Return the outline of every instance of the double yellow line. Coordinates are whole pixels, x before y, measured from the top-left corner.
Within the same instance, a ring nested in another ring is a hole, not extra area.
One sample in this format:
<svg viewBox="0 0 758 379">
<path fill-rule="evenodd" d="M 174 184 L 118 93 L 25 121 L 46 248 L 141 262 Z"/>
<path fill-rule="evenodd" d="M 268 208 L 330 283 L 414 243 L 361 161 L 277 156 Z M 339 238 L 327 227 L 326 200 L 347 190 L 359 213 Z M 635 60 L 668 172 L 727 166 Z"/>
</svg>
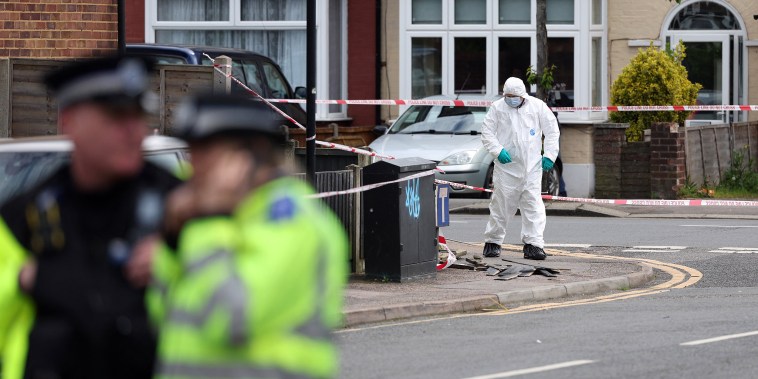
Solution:
<svg viewBox="0 0 758 379">
<path fill-rule="evenodd" d="M 547 252 L 553 255 L 589 259 L 596 259 L 600 258 L 604 259 L 642 263 L 642 264 L 668 273 L 671 277 L 668 281 L 646 288 L 590 298 L 570 301 L 546 303 L 520 306 L 515 308 L 486 313 L 490 315 L 497 315 L 521 313 L 580 305 L 589 304 L 593 304 L 632 298 L 664 292 L 672 289 L 678 289 L 687 287 L 696 284 L 702 277 L 702 273 L 696 269 L 672 263 L 666 263 L 650 259 L 609 256 L 602 256 L 584 253 L 576 253 L 551 249 L 546 249 Z"/>
<path fill-rule="evenodd" d="M 522 313 L 582 305 L 595 304 L 633 298 L 665 292 L 671 289 L 678 289 L 687 287 L 696 284 L 702 277 L 702 273 L 695 269 L 677 264 L 662 262 L 650 259 L 609 256 L 570 252 L 552 249 L 545 249 L 549 253 L 556 256 L 564 256 L 588 259 L 602 259 L 633 262 L 642 264 L 665 272 L 672 276 L 669 280 L 651 287 L 636 290 L 632 290 L 584 299 L 558 302 L 524 305 L 510 309 L 486 310 L 479 313 L 457 314 L 418 320 L 393 322 L 377 325 L 345 329 L 335 332 L 339 334 L 402 325 L 418 324 L 448 319 L 481 316 L 493 316 Z M 519 251 L 515 246 L 503 245 L 505 249 L 512 248 Z"/>
</svg>

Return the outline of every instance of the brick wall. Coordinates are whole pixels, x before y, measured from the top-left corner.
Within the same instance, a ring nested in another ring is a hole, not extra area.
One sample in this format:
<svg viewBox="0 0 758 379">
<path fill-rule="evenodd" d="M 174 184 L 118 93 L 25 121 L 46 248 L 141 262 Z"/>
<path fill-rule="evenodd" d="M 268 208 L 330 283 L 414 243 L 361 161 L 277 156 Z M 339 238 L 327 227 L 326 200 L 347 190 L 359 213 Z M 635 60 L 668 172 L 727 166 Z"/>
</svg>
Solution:
<svg viewBox="0 0 758 379">
<path fill-rule="evenodd" d="M 650 172 L 651 146 L 649 142 L 630 142 L 623 147 L 621 153 L 621 162 L 620 166 L 621 172 L 621 195 L 623 199 L 646 199 L 650 197 L 651 193 L 651 176 Z"/>
<path fill-rule="evenodd" d="M 376 40 L 376 23 L 377 9 L 374 1 L 348 1 L 347 9 L 348 17 L 347 31 L 348 35 L 348 89 L 347 93 L 349 99 L 372 99 L 376 97 L 377 86 L 376 75 L 378 68 L 376 64 L 377 57 Z M 348 106 L 348 116 L 353 118 L 352 125 L 361 126 L 376 125 L 379 106 Z"/>
<path fill-rule="evenodd" d="M 652 196 L 656 198 L 675 198 L 678 191 L 685 183 L 686 178 L 685 163 L 686 159 L 685 154 L 685 133 L 684 129 L 680 130 L 679 126 L 675 123 L 654 123 L 651 128 L 651 155 L 650 162 L 651 188 Z"/>
<path fill-rule="evenodd" d="M 94 0 L 70 1 L 38 0 L 34 1 L 26 0 L 15 1 L 11 0 L 0 2 L 0 57 L 70 58 L 98 56 L 112 53 L 117 47 L 117 0 Z"/>
<path fill-rule="evenodd" d="M 617 199 L 622 198 L 621 165 L 622 148 L 626 145 L 625 131 L 628 127 L 628 124 L 598 124 L 594 131 L 594 152 L 595 174 L 595 196 L 598 198 L 608 198 Z"/>
<path fill-rule="evenodd" d="M 629 124 L 598 124 L 594 130 L 595 197 L 615 199 L 658 198 L 672 199 L 677 197 L 677 193 L 685 181 L 685 141 L 684 130 L 680 131 L 676 123 L 654 123 L 651 129 L 651 142 L 626 142 L 625 131 Z"/>
</svg>

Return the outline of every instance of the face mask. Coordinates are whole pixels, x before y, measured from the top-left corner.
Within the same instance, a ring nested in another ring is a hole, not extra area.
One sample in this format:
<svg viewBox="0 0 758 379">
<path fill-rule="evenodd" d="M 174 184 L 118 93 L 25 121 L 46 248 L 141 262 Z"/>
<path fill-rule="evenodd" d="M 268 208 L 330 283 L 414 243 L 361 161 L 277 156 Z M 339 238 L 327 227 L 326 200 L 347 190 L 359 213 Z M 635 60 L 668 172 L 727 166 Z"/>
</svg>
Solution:
<svg viewBox="0 0 758 379">
<path fill-rule="evenodd" d="M 516 108 L 522 104 L 523 99 L 519 97 L 504 97 L 506 104 L 514 108 Z"/>
</svg>

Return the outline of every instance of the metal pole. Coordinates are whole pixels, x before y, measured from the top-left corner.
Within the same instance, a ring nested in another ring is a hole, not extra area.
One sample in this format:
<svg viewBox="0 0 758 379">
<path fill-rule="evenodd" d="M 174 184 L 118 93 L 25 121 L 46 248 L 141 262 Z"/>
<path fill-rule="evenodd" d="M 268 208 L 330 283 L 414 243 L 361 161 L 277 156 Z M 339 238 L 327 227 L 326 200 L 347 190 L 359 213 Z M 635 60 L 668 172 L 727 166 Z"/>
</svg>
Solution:
<svg viewBox="0 0 758 379">
<path fill-rule="evenodd" d="M 306 129 L 306 173 L 307 179 L 311 184 L 315 186 L 315 154 L 316 122 L 315 118 L 316 110 L 316 41 L 316 0 L 308 0 L 307 5 L 307 43 L 306 52 L 307 56 L 306 63 L 307 68 L 306 75 L 306 88 L 307 92 L 306 103 L 306 112 L 307 116 Z"/>
<path fill-rule="evenodd" d="M 118 29 L 118 55 L 125 55 L 125 9 L 125 0 L 118 0 L 117 5 Z"/>
</svg>

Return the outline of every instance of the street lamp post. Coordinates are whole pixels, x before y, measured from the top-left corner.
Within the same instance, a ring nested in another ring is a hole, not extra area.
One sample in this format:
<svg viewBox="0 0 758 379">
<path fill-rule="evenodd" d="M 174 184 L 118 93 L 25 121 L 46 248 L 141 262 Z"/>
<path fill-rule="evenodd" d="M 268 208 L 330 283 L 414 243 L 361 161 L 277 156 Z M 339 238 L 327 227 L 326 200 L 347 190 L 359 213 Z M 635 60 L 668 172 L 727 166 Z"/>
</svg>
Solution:
<svg viewBox="0 0 758 379">
<path fill-rule="evenodd" d="M 306 176 L 308 181 L 315 187 L 315 155 L 316 123 L 315 119 L 316 107 L 316 24 L 316 0 L 307 0 L 307 20 L 306 73 L 306 89 L 307 93 L 306 100 Z"/>
</svg>

